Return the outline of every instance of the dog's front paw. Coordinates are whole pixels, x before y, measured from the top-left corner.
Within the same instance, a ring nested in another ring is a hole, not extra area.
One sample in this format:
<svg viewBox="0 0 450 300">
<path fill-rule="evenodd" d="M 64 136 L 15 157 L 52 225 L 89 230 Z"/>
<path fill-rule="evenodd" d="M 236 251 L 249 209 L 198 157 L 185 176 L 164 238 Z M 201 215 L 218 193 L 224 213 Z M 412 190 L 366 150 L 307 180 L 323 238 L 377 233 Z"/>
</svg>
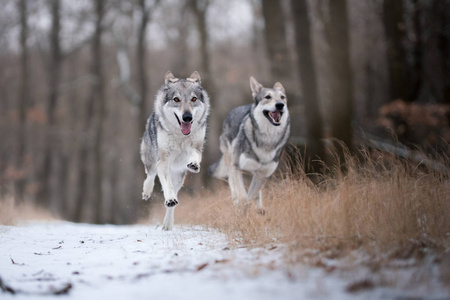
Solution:
<svg viewBox="0 0 450 300">
<path fill-rule="evenodd" d="M 178 200 L 174 199 L 167 199 L 169 200 L 165 200 L 165 206 L 168 207 L 173 207 L 177 205 L 178 204 Z"/>
<path fill-rule="evenodd" d="M 146 201 L 150 199 L 151 195 L 152 194 L 142 193 L 142 199 Z"/>
<path fill-rule="evenodd" d="M 200 167 L 198 163 L 192 162 L 187 165 L 187 166 L 189 170 L 190 171 L 194 173 L 198 173 L 200 171 Z"/>
<path fill-rule="evenodd" d="M 164 231 L 168 231 L 172 230 L 172 225 L 163 225 L 162 230 Z"/>
</svg>

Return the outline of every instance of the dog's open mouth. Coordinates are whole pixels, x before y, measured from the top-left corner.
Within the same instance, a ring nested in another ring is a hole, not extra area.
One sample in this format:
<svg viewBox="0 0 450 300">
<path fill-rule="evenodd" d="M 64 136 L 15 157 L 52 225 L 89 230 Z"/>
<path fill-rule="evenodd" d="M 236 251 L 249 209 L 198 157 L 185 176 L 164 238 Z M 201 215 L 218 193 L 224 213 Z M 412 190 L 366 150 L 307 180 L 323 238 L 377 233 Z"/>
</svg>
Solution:
<svg viewBox="0 0 450 300">
<path fill-rule="evenodd" d="M 182 132 L 185 135 L 189 135 L 191 131 L 191 128 L 192 122 L 186 122 L 180 121 L 180 120 L 176 114 L 174 113 L 179 124 Z"/>
<path fill-rule="evenodd" d="M 278 126 L 281 124 L 281 118 L 283 113 L 281 111 L 275 110 L 277 111 L 272 111 L 264 110 L 263 112 L 266 117 L 273 125 Z"/>
</svg>

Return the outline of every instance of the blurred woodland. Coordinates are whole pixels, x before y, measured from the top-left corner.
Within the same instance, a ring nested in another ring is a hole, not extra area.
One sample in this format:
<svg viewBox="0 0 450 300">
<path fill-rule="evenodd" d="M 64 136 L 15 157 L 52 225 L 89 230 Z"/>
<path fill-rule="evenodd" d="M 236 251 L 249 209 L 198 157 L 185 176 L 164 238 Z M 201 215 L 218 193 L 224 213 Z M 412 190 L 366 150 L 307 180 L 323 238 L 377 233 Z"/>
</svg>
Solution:
<svg viewBox="0 0 450 300">
<path fill-rule="evenodd" d="M 212 108 L 201 174 L 188 177 L 186 190 L 195 191 L 212 185 L 206 173 L 207 167 L 219 157 L 218 140 L 223 119 L 231 108 L 252 101 L 249 85 L 250 75 L 269 87 L 279 80 L 286 88 L 292 123 L 290 142 L 304 149 L 304 167 L 308 173 L 322 171 L 318 159 L 327 162 L 327 147 L 333 143 L 339 156 L 343 156 L 342 144 L 352 151 L 365 144 L 391 151 L 401 156 L 412 157 L 409 153 L 418 149 L 432 160 L 435 154 L 449 155 L 450 128 L 450 0 L 164 0 L 2 0 L 0 15 L 0 200 L 10 197 L 17 203 L 31 203 L 48 209 L 71 221 L 122 224 L 136 221 L 148 208 L 141 199 L 144 169 L 139 156 L 139 147 L 146 121 L 153 108 L 153 97 L 163 82 L 165 72 L 171 70 L 177 77 L 186 77 L 196 70 L 201 74 L 203 85 L 210 95 Z"/>
</svg>

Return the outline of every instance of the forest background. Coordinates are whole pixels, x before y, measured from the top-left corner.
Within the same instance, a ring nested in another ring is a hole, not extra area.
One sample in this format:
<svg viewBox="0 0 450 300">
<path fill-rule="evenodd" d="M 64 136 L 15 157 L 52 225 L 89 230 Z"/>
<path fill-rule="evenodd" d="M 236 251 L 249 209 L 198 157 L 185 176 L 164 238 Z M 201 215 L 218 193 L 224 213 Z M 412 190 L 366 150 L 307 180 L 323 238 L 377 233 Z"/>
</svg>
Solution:
<svg viewBox="0 0 450 300">
<path fill-rule="evenodd" d="M 132 223 L 148 213 L 152 206 L 140 200 L 144 171 L 139 155 L 139 147 L 146 121 L 153 108 L 154 95 L 163 82 L 164 73 L 170 69 L 176 76 L 187 77 L 195 70 L 201 74 L 203 85 L 210 94 L 212 108 L 201 174 L 188 177 L 185 187 L 191 193 L 213 188 L 217 183 L 206 175 L 207 166 L 219 158 L 218 139 L 222 122 L 229 110 L 238 105 L 252 103 L 248 77 L 253 76 L 268 87 L 278 80 L 286 87 L 292 123 L 290 143 L 301 149 L 303 163 L 295 167 L 310 173 L 324 172 L 323 163 L 332 164 L 333 158 L 328 151 L 333 143 L 338 157 L 344 157 L 343 145 L 355 154 L 363 146 L 381 149 L 440 170 L 447 167 L 435 161 L 436 157 L 449 154 L 450 130 L 450 1 L 446 0 L 290 0 L 209 1 L 205 0 L 140 0 L 130 1 L 108 0 L 2 0 L 0 23 L 0 199 L 42 207 L 70 221 L 117 224 Z M 162 206 L 162 201 L 150 202 Z"/>
</svg>

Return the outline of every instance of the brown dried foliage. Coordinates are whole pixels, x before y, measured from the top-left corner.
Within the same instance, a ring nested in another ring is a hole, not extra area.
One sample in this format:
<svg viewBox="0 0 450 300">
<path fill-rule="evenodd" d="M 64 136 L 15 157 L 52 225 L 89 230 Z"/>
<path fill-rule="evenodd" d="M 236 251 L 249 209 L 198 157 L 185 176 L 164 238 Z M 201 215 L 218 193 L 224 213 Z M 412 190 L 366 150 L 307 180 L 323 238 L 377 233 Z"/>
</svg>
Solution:
<svg viewBox="0 0 450 300">
<path fill-rule="evenodd" d="M 399 249 L 400 254 L 415 245 L 441 250 L 448 247 L 450 231 L 450 182 L 446 176 L 418 165 L 394 157 L 384 153 L 371 153 L 367 151 L 362 154 L 363 158 L 347 157 L 348 174 L 332 172 L 324 176 L 321 185 L 312 184 L 303 174 L 284 173 L 280 172 L 264 187 L 263 195 L 266 212 L 264 216 L 260 215 L 251 207 L 234 207 L 226 183 L 214 192 L 182 201 L 176 213 L 176 223 L 203 225 L 226 233 L 230 240 L 239 245 L 252 245 L 259 246 L 275 243 L 285 243 L 293 249 L 291 259 L 301 260 L 305 249 L 317 249 L 324 253 L 329 253 L 330 258 L 337 258 L 351 250 L 362 247 L 372 254 Z"/>
</svg>

